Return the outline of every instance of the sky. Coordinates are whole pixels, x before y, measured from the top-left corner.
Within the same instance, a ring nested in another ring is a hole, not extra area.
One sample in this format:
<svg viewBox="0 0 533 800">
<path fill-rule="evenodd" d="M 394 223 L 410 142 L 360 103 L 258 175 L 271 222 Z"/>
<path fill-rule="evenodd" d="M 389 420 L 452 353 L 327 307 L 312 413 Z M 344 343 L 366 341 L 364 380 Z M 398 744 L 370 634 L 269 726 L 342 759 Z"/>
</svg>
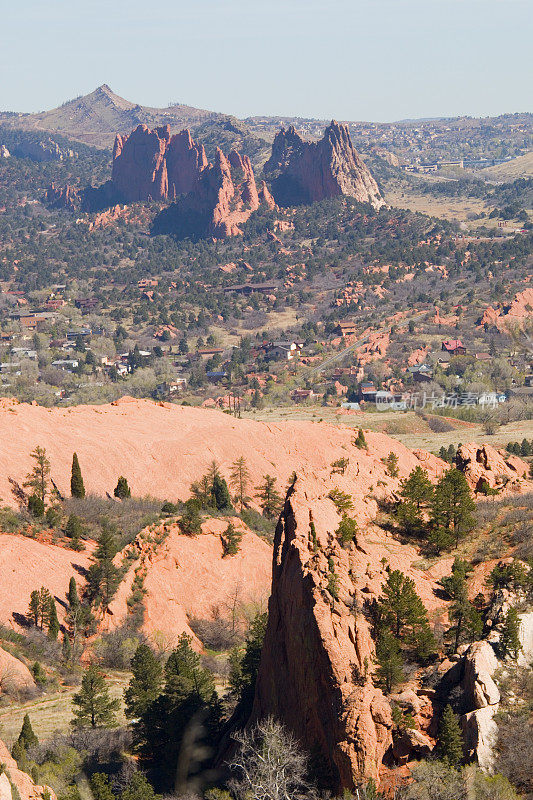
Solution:
<svg viewBox="0 0 533 800">
<path fill-rule="evenodd" d="M 159 107 L 177 102 L 243 117 L 256 115 L 309 117 L 325 119 L 389 121 L 408 118 L 469 115 L 481 117 L 533 109 L 533 0 L 247 0 L 24 0 L 0 0 L 0 110 L 35 111 L 49 109 L 106 83 L 120 96 L 141 104 Z"/>
</svg>

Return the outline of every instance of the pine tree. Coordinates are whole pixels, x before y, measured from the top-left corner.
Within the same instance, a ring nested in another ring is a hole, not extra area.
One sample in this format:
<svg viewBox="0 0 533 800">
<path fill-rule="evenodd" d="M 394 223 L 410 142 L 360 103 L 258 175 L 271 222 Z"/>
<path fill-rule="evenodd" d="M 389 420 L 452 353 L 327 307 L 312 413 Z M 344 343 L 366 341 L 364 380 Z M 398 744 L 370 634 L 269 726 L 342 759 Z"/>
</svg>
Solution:
<svg viewBox="0 0 533 800">
<path fill-rule="evenodd" d="M 39 744 L 38 738 L 34 732 L 31 723 L 29 715 L 26 713 L 23 720 L 23 724 L 19 735 L 17 741 L 21 747 L 25 750 L 31 747 Z"/>
<path fill-rule="evenodd" d="M 90 788 L 92 797 L 96 800 L 116 800 L 116 797 L 110 785 L 108 774 L 96 772 L 90 777 Z"/>
<path fill-rule="evenodd" d="M 60 629 L 55 600 L 53 596 L 50 596 L 48 613 L 47 628 L 48 637 L 53 640 L 56 640 Z"/>
<path fill-rule="evenodd" d="M 394 636 L 400 639 L 407 632 L 412 637 L 416 636 L 416 631 L 422 626 L 426 626 L 428 622 L 427 612 L 420 598 L 416 592 L 414 581 L 406 576 L 399 570 L 393 570 L 389 575 L 387 580 L 383 586 L 383 596 L 378 602 L 378 611 L 383 622 L 389 626 Z"/>
<path fill-rule="evenodd" d="M 242 512 L 250 498 L 248 496 L 248 488 L 250 484 L 250 474 L 244 456 L 241 456 L 232 464 L 230 476 L 230 485 L 235 494 L 235 501 Z"/>
<path fill-rule="evenodd" d="M 368 445 L 362 428 L 359 428 L 357 435 L 353 442 L 355 446 L 361 449 L 367 449 Z"/>
<path fill-rule="evenodd" d="M 74 547 L 79 546 L 80 539 L 83 533 L 83 525 L 80 518 L 74 514 L 70 514 L 65 527 L 65 535 L 71 539 L 72 544 Z"/>
<path fill-rule="evenodd" d="M 179 520 L 180 528 L 185 535 L 192 536 L 198 535 L 201 531 L 201 517 L 198 506 L 198 501 L 196 498 L 192 498 L 186 502 L 184 511 Z"/>
<path fill-rule="evenodd" d="M 132 659 L 131 668 L 133 675 L 124 693 L 126 715 L 130 718 L 140 718 L 147 710 L 150 705 L 159 695 L 162 678 L 162 668 L 148 644 L 140 643 Z"/>
<path fill-rule="evenodd" d="M 423 522 L 421 512 L 431 501 L 434 490 L 426 471 L 418 465 L 401 484 L 400 489 L 400 494 L 402 498 L 397 509 L 397 515 L 399 520 L 409 532 L 413 532 L 419 529 Z"/>
<path fill-rule="evenodd" d="M 463 759 L 463 739 L 458 719 L 449 704 L 445 708 L 440 721 L 437 751 L 441 760 L 453 767 L 459 767 Z"/>
<path fill-rule="evenodd" d="M 279 514 L 281 506 L 281 497 L 276 488 L 277 479 L 267 474 L 263 476 L 263 483 L 256 487 L 257 491 L 256 496 L 259 499 L 263 514 L 268 519 L 273 519 Z"/>
<path fill-rule="evenodd" d="M 48 493 L 48 489 L 50 473 L 50 463 L 47 457 L 45 449 L 38 446 L 30 453 L 31 457 L 34 461 L 34 465 L 32 471 L 27 475 L 23 486 L 33 489 L 32 496 L 36 497 L 44 504 Z"/>
<path fill-rule="evenodd" d="M 66 631 L 63 636 L 62 645 L 62 660 L 65 665 L 70 665 L 72 658 L 72 648 L 69 635 Z"/>
<path fill-rule="evenodd" d="M 520 639 L 520 621 L 516 607 L 510 607 L 507 612 L 505 619 L 499 644 L 503 657 L 508 656 L 515 660 L 517 659 L 522 647 Z"/>
<path fill-rule="evenodd" d="M 156 794 L 152 786 L 142 772 L 138 771 L 133 773 L 133 775 L 125 790 L 121 793 L 121 800 L 161 800 L 161 795 Z"/>
<path fill-rule="evenodd" d="M 358 528 L 356 521 L 344 514 L 338 527 L 335 532 L 336 535 L 340 540 L 343 546 L 349 545 L 353 541 L 355 540 Z"/>
<path fill-rule="evenodd" d="M 403 671 L 403 660 L 400 651 L 399 643 L 396 637 L 388 630 L 383 630 L 379 635 L 376 644 L 376 657 L 377 667 L 376 671 L 377 683 L 386 693 L 390 693 L 394 687 L 402 681 L 404 676 Z"/>
<path fill-rule="evenodd" d="M 457 548 L 460 540 L 476 525 L 473 515 L 475 507 L 466 478 L 458 469 L 452 467 L 440 479 L 435 489 L 432 505 L 432 522 L 434 530 L 440 532 L 441 538 L 433 541 L 442 550 L 443 542 L 442 534 L 452 537 Z"/>
<path fill-rule="evenodd" d="M 394 478 L 398 477 L 399 472 L 398 469 L 398 457 L 395 453 L 391 451 L 388 455 L 386 459 L 386 463 L 387 471 L 389 476 Z"/>
<path fill-rule="evenodd" d="M 482 632 L 482 621 L 479 612 L 469 600 L 464 568 L 460 562 L 452 576 L 453 582 L 447 585 L 453 594 L 452 602 L 448 610 L 448 615 L 452 626 L 446 633 L 447 638 L 453 637 L 453 648 L 455 653 L 462 640 L 467 639 L 474 641 Z"/>
<path fill-rule="evenodd" d="M 105 613 L 118 587 L 120 580 L 120 573 L 113 562 L 117 549 L 113 531 L 108 524 L 104 523 L 93 555 L 94 563 L 89 567 L 87 579 L 87 593 L 91 602 L 96 605 Z"/>
<path fill-rule="evenodd" d="M 214 477 L 211 489 L 215 508 L 219 511 L 230 510 L 232 509 L 231 496 L 225 479 L 219 474 Z"/>
<path fill-rule="evenodd" d="M 77 498 L 85 498 L 85 488 L 77 455 L 75 451 L 73 455 L 71 473 L 71 496 Z"/>
<path fill-rule="evenodd" d="M 229 523 L 226 529 L 222 535 L 223 552 L 223 556 L 227 556 L 236 555 L 239 550 L 239 546 L 242 540 L 243 535 L 241 531 L 237 531 L 235 527 L 232 523 Z"/>
<path fill-rule="evenodd" d="M 29 610 L 28 614 L 36 626 L 43 630 L 44 627 L 48 625 L 50 620 L 51 604 L 53 599 L 48 589 L 44 586 L 37 590 L 33 590 L 30 596 Z"/>
<path fill-rule="evenodd" d="M 115 487 L 114 494 L 115 497 L 121 500 L 131 498 L 131 491 L 128 484 L 127 480 L 123 475 L 118 478 L 117 486 Z"/>
<path fill-rule="evenodd" d="M 72 702 L 74 706 L 74 718 L 72 722 L 74 727 L 87 727 L 110 726 L 115 723 L 115 711 L 120 708 L 120 700 L 111 698 L 103 676 L 95 665 L 90 665 L 86 671 L 82 679 L 80 691 L 73 696 Z"/>
</svg>

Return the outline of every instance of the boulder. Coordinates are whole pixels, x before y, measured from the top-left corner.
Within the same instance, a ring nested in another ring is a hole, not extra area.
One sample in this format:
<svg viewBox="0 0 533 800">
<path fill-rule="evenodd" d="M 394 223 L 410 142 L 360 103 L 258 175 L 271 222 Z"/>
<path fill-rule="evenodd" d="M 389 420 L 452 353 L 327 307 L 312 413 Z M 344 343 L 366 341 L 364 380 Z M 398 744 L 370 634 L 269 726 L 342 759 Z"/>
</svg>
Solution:
<svg viewBox="0 0 533 800">
<path fill-rule="evenodd" d="M 529 666 L 533 661 L 533 612 L 526 612 L 519 615 L 520 627 L 519 632 L 519 636 L 522 649 L 519 655 L 518 663 L 523 666 Z"/>
<path fill-rule="evenodd" d="M 35 684 L 32 674 L 26 665 L 21 661 L 4 649 L 0 648 L 0 697 L 5 693 L 10 693 L 36 689 Z"/>
<path fill-rule="evenodd" d="M 434 743 L 432 739 L 424 733 L 414 728 L 406 728 L 399 736 L 395 736 L 393 746 L 393 754 L 395 758 L 400 764 L 405 763 L 413 757 L 424 758 L 428 756 L 432 751 L 434 747 Z"/>
</svg>

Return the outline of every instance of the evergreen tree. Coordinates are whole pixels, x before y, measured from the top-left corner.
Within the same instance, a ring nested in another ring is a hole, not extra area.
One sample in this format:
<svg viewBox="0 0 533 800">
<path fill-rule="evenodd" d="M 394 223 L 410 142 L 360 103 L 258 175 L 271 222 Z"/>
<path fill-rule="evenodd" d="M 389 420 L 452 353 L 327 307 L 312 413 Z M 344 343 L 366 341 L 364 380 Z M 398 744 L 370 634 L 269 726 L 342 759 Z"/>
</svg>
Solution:
<svg viewBox="0 0 533 800">
<path fill-rule="evenodd" d="M 65 535 L 72 540 L 72 546 L 79 546 L 80 539 L 83 533 L 83 525 L 80 518 L 74 514 L 70 514 L 65 527 Z"/>
<path fill-rule="evenodd" d="M 192 498 L 186 502 L 184 511 L 179 520 L 180 528 L 185 535 L 193 536 L 198 535 L 201 531 L 201 517 L 198 506 L 198 502 L 196 498 Z"/>
<path fill-rule="evenodd" d="M 353 442 L 355 446 L 361 449 L 367 449 L 368 445 L 362 428 L 359 428 L 357 435 Z"/>
<path fill-rule="evenodd" d="M 505 619 L 499 644 L 503 657 L 508 656 L 515 660 L 517 659 L 522 647 L 520 640 L 520 621 L 516 607 L 510 607 L 507 612 Z"/>
<path fill-rule="evenodd" d="M 170 655 L 164 669 L 164 687 L 162 693 L 151 703 L 134 728 L 134 734 L 137 747 L 154 768 L 160 783 L 166 786 L 172 785 L 176 774 L 176 765 L 184 735 L 187 730 L 192 718 L 199 714 L 203 715 L 205 734 L 205 745 L 212 745 L 220 734 L 221 707 L 216 694 L 212 675 L 201 666 L 201 657 L 191 647 L 191 638 L 184 634 L 180 638 L 177 647 Z"/>
<path fill-rule="evenodd" d="M 393 688 L 403 680 L 403 661 L 398 640 L 389 630 L 382 630 L 379 635 L 376 644 L 376 657 L 377 667 L 376 671 L 377 683 L 386 693 L 390 694 Z"/>
<path fill-rule="evenodd" d="M 214 477 L 211 489 L 215 508 L 219 511 L 231 510 L 232 506 L 230 493 L 225 479 L 219 474 Z"/>
<path fill-rule="evenodd" d="M 66 631 L 63 636 L 62 645 L 62 652 L 61 654 L 62 660 L 65 665 L 70 665 L 72 658 L 72 648 L 69 635 Z"/>
<path fill-rule="evenodd" d="M 428 624 L 427 612 L 420 598 L 416 592 L 414 581 L 406 576 L 399 570 L 393 570 L 389 575 L 387 580 L 383 586 L 383 596 L 378 602 L 378 611 L 381 619 L 391 630 L 395 637 L 400 638 L 407 632 L 413 637 L 416 633 L 417 629 Z"/>
<path fill-rule="evenodd" d="M 395 453 L 391 451 L 388 455 L 386 459 L 386 463 L 387 471 L 389 476 L 394 478 L 398 477 L 399 472 L 398 469 L 398 457 Z"/>
<path fill-rule="evenodd" d="M 229 523 L 226 529 L 222 535 L 223 552 L 223 556 L 227 556 L 236 555 L 239 550 L 239 546 L 242 540 L 242 532 L 236 530 L 234 524 Z"/>
<path fill-rule="evenodd" d="M 97 772 L 90 777 L 90 786 L 92 797 L 96 800 L 116 800 L 116 797 L 110 785 L 108 774 Z"/>
<path fill-rule="evenodd" d="M 159 694 L 162 680 L 162 667 L 149 646 L 142 642 L 138 647 L 132 659 L 131 668 L 133 675 L 124 693 L 126 715 L 130 718 L 140 718 L 147 710 L 150 704 L 154 702 Z"/>
<path fill-rule="evenodd" d="M 114 494 L 115 497 L 121 500 L 131 498 L 131 491 L 128 484 L 127 480 L 123 475 L 118 478 L 117 486 L 115 487 Z"/>
<path fill-rule="evenodd" d="M 48 493 L 48 489 L 50 473 L 50 463 L 47 457 L 45 449 L 38 446 L 30 453 L 31 457 L 34 461 L 34 465 L 32 471 L 27 475 L 23 486 L 33 489 L 32 496 L 36 497 L 44 504 Z"/>
<path fill-rule="evenodd" d="M 268 617 L 266 613 L 256 615 L 250 626 L 245 643 L 244 648 L 235 648 L 232 652 L 230 658 L 231 671 L 230 676 L 230 684 L 233 695 L 238 698 L 239 718 L 248 719 L 251 712 L 255 691 L 256 681 L 260 663 L 262 649 L 267 625 Z"/>
<path fill-rule="evenodd" d="M 23 724 L 19 735 L 17 741 L 21 747 L 25 750 L 31 747 L 39 744 L 38 738 L 34 732 L 31 723 L 29 715 L 26 713 L 23 720 Z"/>
<path fill-rule="evenodd" d="M 454 574 L 452 570 L 453 583 L 447 584 L 453 595 L 452 602 L 448 610 L 448 614 L 452 627 L 445 633 L 448 638 L 453 637 L 453 648 L 455 653 L 463 639 L 474 641 L 482 632 L 482 620 L 479 612 L 473 604 L 469 601 L 467 584 L 463 565 L 459 562 Z"/>
<path fill-rule="evenodd" d="M 73 455 L 71 473 L 71 493 L 72 497 L 79 498 L 85 497 L 85 491 L 84 484 L 78 459 L 76 452 L 74 452 Z"/>
<path fill-rule="evenodd" d="M 475 507 L 466 478 L 458 469 L 452 467 L 440 479 L 435 489 L 432 505 L 432 522 L 434 531 L 440 533 L 440 537 L 433 539 L 438 549 L 442 549 L 446 535 L 452 539 L 457 547 L 460 539 L 464 537 L 475 525 L 473 514 Z"/>
<path fill-rule="evenodd" d="M 161 796 L 156 794 L 152 786 L 142 772 L 137 771 L 133 775 L 125 790 L 121 793 L 121 800 L 160 800 Z"/>
<path fill-rule="evenodd" d="M 120 700 L 111 698 L 103 676 L 95 665 L 91 665 L 87 669 L 82 679 L 80 691 L 73 696 L 72 702 L 74 706 L 74 719 L 72 723 L 74 727 L 87 727 L 110 726 L 115 723 L 115 712 L 120 708 Z"/>
<path fill-rule="evenodd" d="M 400 489 L 401 500 L 397 509 L 397 517 L 409 532 L 413 532 L 421 527 L 423 520 L 421 516 L 422 509 L 430 503 L 433 496 L 433 486 L 430 481 L 426 471 L 418 465 L 401 484 Z"/>
<path fill-rule="evenodd" d="M 60 629 L 55 600 L 53 596 L 50 596 L 49 603 L 47 626 L 47 632 L 50 639 L 56 640 Z"/>
<path fill-rule="evenodd" d="M 336 535 L 344 546 L 348 545 L 355 540 L 358 528 L 356 521 L 346 515 L 343 515 L 338 527 L 335 532 Z"/>
<path fill-rule="evenodd" d="M 259 499 L 263 514 L 268 519 L 274 519 L 280 513 L 281 505 L 281 497 L 276 488 L 277 479 L 267 474 L 263 476 L 263 483 L 258 486 L 256 496 Z"/>
<path fill-rule="evenodd" d="M 458 719 L 449 704 L 445 708 L 439 724 L 439 731 L 437 751 L 441 760 L 453 767 L 459 767 L 463 759 L 463 739 Z"/>
<path fill-rule="evenodd" d="M 31 592 L 29 606 L 29 615 L 36 626 L 43 630 L 44 627 L 48 625 L 50 620 L 51 604 L 53 599 L 48 589 L 44 586 L 39 589 Z"/>
<path fill-rule="evenodd" d="M 108 523 L 104 521 L 98 543 L 93 555 L 94 562 L 89 568 L 87 578 L 87 594 L 91 603 L 97 606 L 105 613 L 118 587 L 120 580 L 120 572 L 113 562 L 117 549 L 113 532 Z"/>
<path fill-rule="evenodd" d="M 250 483 L 250 474 L 244 456 L 241 456 L 232 464 L 230 476 L 230 485 L 234 492 L 235 496 L 235 501 L 241 512 L 247 504 L 250 498 L 248 496 L 248 490 Z"/>
</svg>

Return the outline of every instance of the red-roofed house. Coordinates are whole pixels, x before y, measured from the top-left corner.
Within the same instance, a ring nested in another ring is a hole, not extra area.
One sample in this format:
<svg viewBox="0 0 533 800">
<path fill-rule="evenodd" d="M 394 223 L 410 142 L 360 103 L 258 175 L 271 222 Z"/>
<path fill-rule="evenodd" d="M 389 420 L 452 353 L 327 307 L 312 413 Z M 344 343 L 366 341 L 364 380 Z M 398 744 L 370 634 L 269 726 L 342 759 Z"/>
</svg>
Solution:
<svg viewBox="0 0 533 800">
<path fill-rule="evenodd" d="M 447 339 L 442 342 L 441 349 L 451 355 L 462 355 L 466 354 L 466 348 L 460 339 Z"/>
</svg>

